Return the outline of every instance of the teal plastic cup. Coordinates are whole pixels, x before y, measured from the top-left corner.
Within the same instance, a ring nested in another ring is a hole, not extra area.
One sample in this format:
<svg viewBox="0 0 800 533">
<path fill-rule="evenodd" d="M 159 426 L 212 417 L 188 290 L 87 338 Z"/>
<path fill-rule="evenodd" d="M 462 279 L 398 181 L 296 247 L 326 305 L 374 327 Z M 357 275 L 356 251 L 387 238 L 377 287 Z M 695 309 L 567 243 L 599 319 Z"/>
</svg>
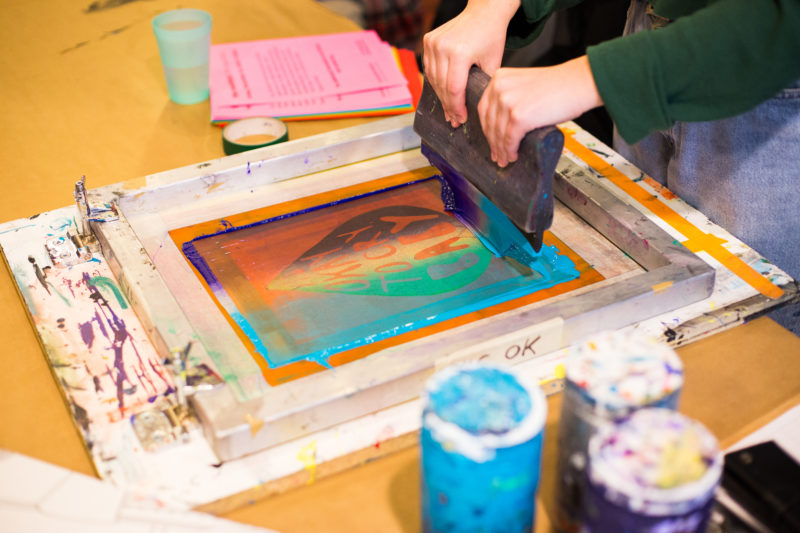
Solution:
<svg viewBox="0 0 800 533">
<path fill-rule="evenodd" d="M 211 23 L 211 15 L 205 11 L 194 9 L 178 9 L 159 14 L 153 20 L 153 27 L 167 84 L 170 99 L 179 104 L 193 104 L 206 100 L 209 95 L 209 58 Z"/>
</svg>

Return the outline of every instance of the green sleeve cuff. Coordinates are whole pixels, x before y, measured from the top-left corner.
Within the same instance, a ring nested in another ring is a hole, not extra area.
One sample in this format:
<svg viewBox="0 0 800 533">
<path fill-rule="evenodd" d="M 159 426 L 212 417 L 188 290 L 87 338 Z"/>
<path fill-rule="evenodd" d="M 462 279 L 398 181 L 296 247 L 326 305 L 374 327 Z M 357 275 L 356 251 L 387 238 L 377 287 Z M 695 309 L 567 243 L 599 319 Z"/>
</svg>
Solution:
<svg viewBox="0 0 800 533">
<path fill-rule="evenodd" d="M 658 63 L 658 57 L 650 52 L 652 32 L 641 32 L 636 34 L 610 40 L 588 48 L 587 54 L 596 86 L 606 108 L 623 139 L 631 145 L 654 130 L 667 129 L 672 125 L 666 105 L 666 89 Z"/>
</svg>

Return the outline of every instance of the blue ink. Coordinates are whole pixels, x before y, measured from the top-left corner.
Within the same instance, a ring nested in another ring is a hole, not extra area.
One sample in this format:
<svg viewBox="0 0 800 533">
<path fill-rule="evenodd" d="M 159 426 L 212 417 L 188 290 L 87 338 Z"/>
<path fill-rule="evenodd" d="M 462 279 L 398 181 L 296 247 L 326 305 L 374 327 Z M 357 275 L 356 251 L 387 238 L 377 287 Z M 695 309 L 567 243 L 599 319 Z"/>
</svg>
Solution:
<svg viewBox="0 0 800 533">
<path fill-rule="evenodd" d="M 72 224 L 72 219 L 65 217 L 59 217 L 52 222 L 48 227 L 55 233 L 63 233 L 70 228 Z"/>
<path fill-rule="evenodd" d="M 440 155 L 423 143 L 421 151 L 437 168 L 443 171 L 443 176 L 435 176 L 442 183 L 442 198 L 446 210 L 451 212 L 490 250 L 499 257 L 510 257 L 525 265 L 532 265 L 538 255 L 526 237 L 517 227 L 501 210 L 459 173 L 455 171 L 442 159 Z"/>
<path fill-rule="evenodd" d="M 519 424 L 531 409 L 531 401 L 526 391 L 512 375 L 494 368 L 489 367 L 458 373 L 435 391 L 431 392 L 429 398 L 430 406 L 442 420 L 453 423 L 475 435 L 490 433 L 500 434 L 508 431 Z"/>
<path fill-rule="evenodd" d="M 242 330 L 253 343 L 256 351 L 266 359 L 268 359 L 268 351 L 261 340 L 258 334 L 247 320 L 239 312 L 233 312 L 229 314 L 234 321 Z"/>
<path fill-rule="evenodd" d="M 30 224 L 22 226 L 11 228 L 6 230 L 0 231 L 0 235 L 8 233 L 16 232 L 21 230 L 33 227 L 37 227 L 36 226 L 35 224 Z"/>
</svg>

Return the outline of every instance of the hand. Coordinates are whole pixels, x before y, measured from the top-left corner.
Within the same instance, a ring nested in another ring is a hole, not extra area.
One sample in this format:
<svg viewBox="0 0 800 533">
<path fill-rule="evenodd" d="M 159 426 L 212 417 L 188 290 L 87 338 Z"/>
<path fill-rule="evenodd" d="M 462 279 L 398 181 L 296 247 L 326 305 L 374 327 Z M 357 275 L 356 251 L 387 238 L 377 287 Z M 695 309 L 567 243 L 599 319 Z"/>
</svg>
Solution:
<svg viewBox="0 0 800 533">
<path fill-rule="evenodd" d="M 470 0 L 464 11 L 453 19 L 425 35 L 423 39 L 423 61 L 426 77 L 442 103 L 446 118 L 454 128 L 467 121 L 467 113 L 465 103 L 465 91 L 470 67 L 475 64 L 491 76 L 500 66 L 506 38 L 506 30 L 509 22 L 520 5 L 520 0 Z"/>
<path fill-rule="evenodd" d="M 491 148 L 493 161 L 502 167 L 517 160 L 520 142 L 526 133 L 533 129 L 574 119 L 590 109 L 602 105 L 602 100 L 597 90 L 586 55 L 556 66 L 541 68 L 503 68 L 496 71 L 478 105 L 480 123 Z"/>
</svg>

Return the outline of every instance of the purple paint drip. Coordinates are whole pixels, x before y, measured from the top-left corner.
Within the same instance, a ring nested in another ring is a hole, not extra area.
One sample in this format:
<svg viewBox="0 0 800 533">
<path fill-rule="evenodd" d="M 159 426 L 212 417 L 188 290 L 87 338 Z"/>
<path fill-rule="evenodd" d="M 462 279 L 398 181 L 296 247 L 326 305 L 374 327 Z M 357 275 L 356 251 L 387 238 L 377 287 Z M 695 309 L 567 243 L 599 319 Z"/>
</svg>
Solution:
<svg viewBox="0 0 800 533">
<path fill-rule="evenodd" d="M 198 239 L 194 239 L 191 241 L 182 244 L 182 250 L 185 256 L 194 266 L 202 276 L 213 291 L 218 291 L 223 289 L 222 285 L 211 269 L 205 259 L 197 250 L 193 242 Z M 226 229 L 218 233 L 224 233 L 230 230 Z M 208 237 L 214 236 L 210 234 Z"/>
<path fill-rule="evenodd" d="M 108 331 L 107 330 L 104 323 L 99 315 L 97 311 L 95 313 L 94 319 L 93 319 L 97 324 L 99 328 L 102 335 L 107 339 L 109 339 Z"/>
<path fill-rule="evenodd" d="M 124 367 L 123 352 L 123 345 L 129 337 L 124 321 L 114 313 L 108 302 L 95 285 L 91 283 L 91 279 L 88 274 L 84 272 L 83 280 L 90 292 L 90 298 L 98 307 L 95 314 L 99 324 L 104 321 L 108 324 L 113 335 L 112 344 L 112 349 L 114 353 L 114 368 L 117 372 L 115 377 L 109 368 L 108 373 L 116 387 L 119 411 L 123 411 L 125 407 L 124 394 L 131 394 L 136 391 L 136 386 L 128 377 Z M 127 389 L 123 388 L 126 381 L 131 386 Z M 99 318 L 102 313 L 102 320 Z"/>
<path fill-rule="evenodd" d="M 94 335 L 94 331 L 92 321 L 87 321 L 89 322 L 79 323 L 79 329 L 81 336 L 82 340 L 87 347 L 91 349 L 93 345 L 95 336 Z"/>
</svg>

